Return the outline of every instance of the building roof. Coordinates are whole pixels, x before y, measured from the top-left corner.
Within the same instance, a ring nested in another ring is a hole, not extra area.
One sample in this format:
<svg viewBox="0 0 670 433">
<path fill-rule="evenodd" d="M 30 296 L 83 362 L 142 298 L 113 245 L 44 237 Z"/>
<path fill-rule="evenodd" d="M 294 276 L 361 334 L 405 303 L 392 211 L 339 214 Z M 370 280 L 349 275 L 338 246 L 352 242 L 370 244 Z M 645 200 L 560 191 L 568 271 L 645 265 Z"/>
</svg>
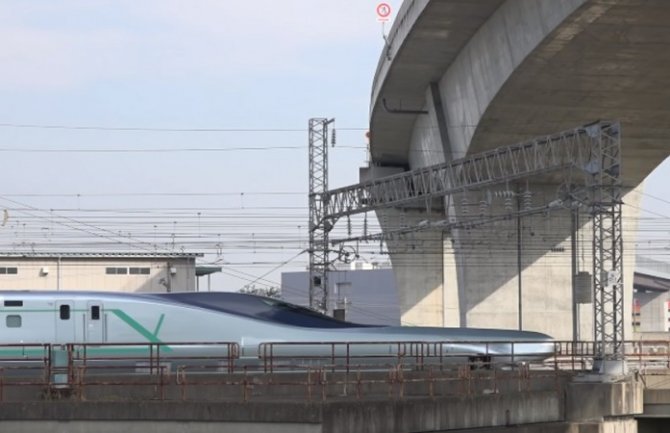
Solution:
<svg viewBox="0 0 670 433">
<path fill-rule="evenodd" d="M 196 266 L 196 277 L 208 275 L 214 273 L 220 272 L 222 271 L 222 267 L 213 266 L 201 265 L 203 266 L 198 265 L 200 266 Z"/>
<path fill-rule="evenodd" d="M 203 257 L 204 253 L 174 253 L 148 252 L 144 253 L 132 252 L 0 252 L 0 259 L 9 258 L 36 259 L 59 258 L 78 259 L 83 258 L 92 259 L 105 259 L 109 258 L 120 259 L 164 259 L 168 258 L 177 259 L 186 259 Z"/>
<path fill-rule="evenodd" d="M 670 279 L 664 278 L 648 275 L 638 272 L 634 272 L 634 281 L 633 285 L 635 290 L 642 291 L 665 292 L 670 291 Z"/>
</svg>

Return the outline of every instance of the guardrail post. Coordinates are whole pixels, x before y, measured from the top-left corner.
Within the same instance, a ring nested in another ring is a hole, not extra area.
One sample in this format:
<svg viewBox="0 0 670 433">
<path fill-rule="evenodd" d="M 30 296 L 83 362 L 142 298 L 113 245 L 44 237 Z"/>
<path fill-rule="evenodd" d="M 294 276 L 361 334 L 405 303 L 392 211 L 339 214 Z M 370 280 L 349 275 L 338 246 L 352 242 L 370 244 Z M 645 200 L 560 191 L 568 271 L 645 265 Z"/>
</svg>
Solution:
<svg viewBox="0 0 670 433">
<path fill-rule="evenodd" d="M 159 363 L 157 372 L 158 376 L 159 398 L 162 401 L 166 400 L 165 399 L 165 395 L 164 378 L 167 367 L 165 366 L 161 366 Z"/>
<path fill-rule="evenodd" d="M 187 385 L 187 381 L 186 374 L 184 366 L 178 366 L 176 373 L 176 383 L 180 388 L 180 396 L 182 401 L 186 400 L 187 391 L 186 387 Z"/>
<path fill-rule="evenodd" d="M 77 378 L 75 377 L 76 373 L 75 364 L 75 349 L 74 344 L 70 343 L 71 344 L 67 344 L 67 352 L 68 360 L 67 358 L 68 366 L 68 379 L 70 383 L 74 383 Z"/>
<path fill-rule="evenodd" d="M 459 367 L 459 378 L 462 379 L 461 383 L 463 384 L 462 388 L 465 394 L 469 396 L 472 394 L 472 371 L 470 365 L 467 365 Z"/>
<path fill-rule="evenodd" d="M 322 401 L 326 401 L 327 391 L 327 381 L 326 372 L 324 369 L 320 369 L 319 376 L 321 388 L 322 397 Z"/>
<path fill-rule="evenodd" d="M 350 357 L 350 343 L 346 343 L 346 368 L 347 378 L 350 371 L 350 366 L 351 362 Z"/>
<path fill-rule="evenodd" d="M 79 401 L 83 401 L 84 398 L 85 374 L 86 365 L 82 365 L 75 369 L 76 379 L 76 388 L 75 392 Z"/>
<path fill-rule="evenodd" d="M 156 343 L 156 347 L 155 368 L 155 374 L 160 374 L 161 370 L 161 343 Z"/>
<path fill-rule="evenodd" d="M 307 390 L 307 397 L 309 402 L 313 401 L 312 400 L 312 369 L 308 367 L 307 374 L 307 384 L 306 382 Z"/>
<path fill-rule="evenodd" d="M 389 399 L 393 398 L 394 374 L 394 369 L 395 368 L 391 367 L 388 373 L 388 384 L 389 382 L 388 395 Z"/>
<path fill-rule="evenodd" d="M 431 365 L 428 369 L 429 379 L 429 395 L 431 399 L 434 399 L 434 383 L 433 370 Z"/>
<path fill-rule="evenodd" d="M 245 367 L 244 374 L 242 382 L 243 390 L 243 402 L 248 402 L 249 398 L 248 393 L 248 379 L 246 365 Z"/>
<path fill-rule="evenodd" d="M 361 373 L 359 369 L 357 372 L 357 382 L 356 386 L 357 390 L 357 399 L 360 400 L 361 398 L 361 390 L 362 386 Z"/>
</svg>

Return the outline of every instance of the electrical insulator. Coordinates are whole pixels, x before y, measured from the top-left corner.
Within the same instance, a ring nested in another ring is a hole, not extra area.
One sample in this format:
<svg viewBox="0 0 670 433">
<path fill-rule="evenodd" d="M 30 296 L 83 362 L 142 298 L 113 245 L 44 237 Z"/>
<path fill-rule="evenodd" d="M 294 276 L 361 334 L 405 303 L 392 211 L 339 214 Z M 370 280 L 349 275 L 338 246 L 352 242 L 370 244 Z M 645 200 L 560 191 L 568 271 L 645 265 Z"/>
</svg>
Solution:
<svg viewBox="0 0 670 433">
<path fill-rule="evenodd" d="M 526 190 L 523 194 L 523 202 L 524 210 L 530 210 L 532 206 L 532 194 L 530 190 Z"/>
<path fill-rule="evenodd" d="M 334 147 L 335 147 L 336 143 L 336 129 L 334 129 L 332 130 L 331 141 L 331 146 Z"/>
<path fill-rule="evenodd" d="M 488 208 L 488 202 L 485 200 L 481 200 L 479 204 L 480 204 L 479 208 L 480 212 L 480 216 L 484 216 L 485 215 Z"/>
<path fill-rule="evenodd" d="M 511 212 L 513 209 L 513 205 L 512 200 L 513 202 L 511 195 L 506 195 L 504 201 L 504 207 L 507 212 Z"/>
</svg>

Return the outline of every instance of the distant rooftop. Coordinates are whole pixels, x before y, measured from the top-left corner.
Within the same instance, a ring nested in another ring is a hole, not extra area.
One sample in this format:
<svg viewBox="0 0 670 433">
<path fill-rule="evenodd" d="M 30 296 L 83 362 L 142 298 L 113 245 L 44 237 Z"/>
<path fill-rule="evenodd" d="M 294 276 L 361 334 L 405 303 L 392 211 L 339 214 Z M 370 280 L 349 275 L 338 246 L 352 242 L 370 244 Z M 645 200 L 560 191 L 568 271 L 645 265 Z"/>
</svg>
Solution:
<svg viewBox="0 0 670 433">
<path fill-rule="evenodd" d="M 389 269 L 393 268 L 390 261 L 385 261 L 381 262 L 375 261 L 371 262 L 360 260 L 355 260 L 349 263 L 336 263 L 334 267 L 338 271 L 368 270 Z"/>
<path fill-rule="evenodd" d="M 636 260 L 635 272 L 655 277 L 670 279 L 670 263 L 664 261 L 658 260 L 643 256 L 637 255 Z"/>
<path fill-rule="evenodd" d="M 650 292 L 670 292 L 670 281 L 665 278 L 643 274 L 638 271 L 635 273 L 634 282 L 634 287 L 637 291 Z"/>
</svg>

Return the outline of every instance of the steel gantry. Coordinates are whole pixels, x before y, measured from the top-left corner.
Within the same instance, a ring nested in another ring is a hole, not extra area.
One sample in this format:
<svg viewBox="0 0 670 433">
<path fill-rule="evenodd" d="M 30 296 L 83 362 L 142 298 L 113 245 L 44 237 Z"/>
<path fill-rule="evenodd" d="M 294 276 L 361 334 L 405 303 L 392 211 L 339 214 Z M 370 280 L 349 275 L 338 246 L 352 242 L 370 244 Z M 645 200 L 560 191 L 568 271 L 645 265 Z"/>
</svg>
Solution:
<svg viewBox="0 0 670 433">
<path fill-rule="evenodd" d="M 594 335 L 600 359 L 617 359 L 621 353 L 624 336 L 623 271 L 622 252 L 620 153 L 620 123 L 603 121 L 551 135 L 540 137 L 524 143 L 500 148 L 443 164 L 426 167 L 333 190 L 327 192 L 320 202 L 324 227 L 331 227 L 339 217 L 386 208 L 399 207 L 424 203 L 429 207 L 434 199 L 528 179 L 538 176 L 546 176 L 558 184 L 567 185 L 564 194 L 541 206 L 517 211 L 514 216 L 543 212 L 556 208 L 580 206 L 588 208 L 593 218 Z M 406 228 L 399 232 L 439 228 L 443 230 L 485 223 L 494 219 L 511 216 L 499 215 L 472 221 L 443 221 Z M 323 254 L 329 248 L 321 243 L 323 251 L 314 257 L 323 263 Z M 375 235 L 348 239 L 373 239 Z"/>
<path fill-rule="evenodd" d="M 547 173 L 564 171 L 572 167 L 586 166 L 592 157 L 591 152 L 592 140 L 579 128 L 554 135 L 538 138 L 525 143 L 500 148 L 447 163 L 417 169 L 399 174 L 329 191 L 328 203 L 325 217 L 333 220 L 343 216 L 390 207 L 398 207 L 423 201 L 429 202 L 433 199 L 448 195 L 505 183 Z"/>
<path fill-rule="evenodd" d="M 331 220 L 326 217 L 326 208 L 328 201 L 328 127 L 335 119 L 311 118 L 308 125 L 309 179 L 309 306 L 322 312 L 327 312 L 328 300 L 329 231 L 332 227 Z"/>
</svg>

